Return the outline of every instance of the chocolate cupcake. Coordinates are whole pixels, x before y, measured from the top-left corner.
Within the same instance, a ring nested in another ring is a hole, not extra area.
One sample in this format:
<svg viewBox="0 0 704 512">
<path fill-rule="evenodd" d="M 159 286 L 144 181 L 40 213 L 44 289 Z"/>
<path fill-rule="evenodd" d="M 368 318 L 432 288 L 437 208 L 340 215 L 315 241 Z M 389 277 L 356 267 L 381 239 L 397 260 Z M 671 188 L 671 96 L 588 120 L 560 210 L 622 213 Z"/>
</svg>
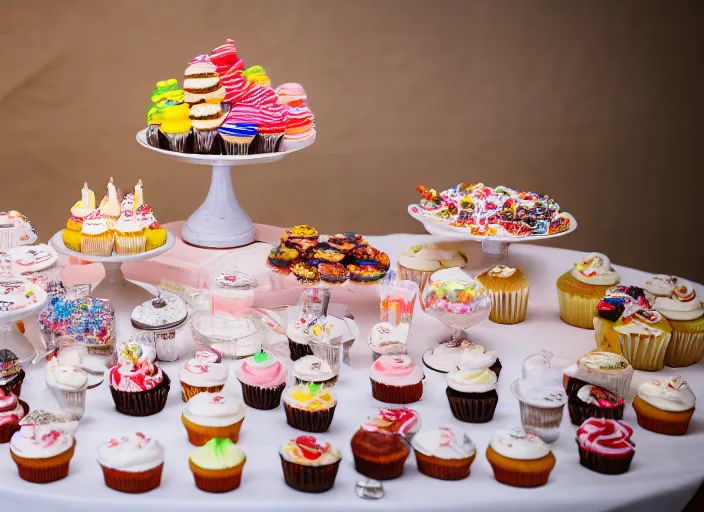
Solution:
<svg viewBox="0 0 704 512">
<path fill-rule="evenodd" d="M 378 357 L 370 369 L 370 377 L 373 397 L 381 402 L 396 404 L 405 404 L 415 402 L 421 399 L 423 392 L 423 383 L 424 375 L 422 369 L 413 363 L 410 357 L 406 355 L 386 356 Z"/>
<path fill-rule="evenodd" d="M 589 384 L 588 383 L 568 397 L 568 408 L 572 424 L 576 425 L 580 425 L 590 417 L 622 420 L 625 407 L 625 403 L 623 399 L 603 388 Z"/>
<path fill-rule="evenodd" d="M 29 413 L 29 406 L 24 402 L 18 399 L 16 395 L 11 392 L 6 394 L 0 388 L 0 444 L 8 443 L 14 433 L 20 429 L 20 421 Z"/>
<path fill-rule="evenodd" d="M 635 445 L 630 439 L 633 433 L 632 427 L 617 420 L 598 418 L 589 418 L 578 428 L 576 441 L 578 445 L 581 465 L 597 472 L 610 475 L 615 475 L 627 472 L 635 453 Z"/>
<path fill-rule="evenodd" d="M 402 476 L 406 460 L 410 453 L 410 448 L 404 437 L 399 434 L 376 430 L 367 430 L 364 424 L 354 435 L 351 441 L 351 446 L 355 462 L 355 467 L 357 472 L 367 477 L 379 480 L 390 480 Z"/>
<path fill-rule="evenodd" d="M 20 397 L 21 387 L 25 377 L 25 373 L 21 366 L 18 358 L 11 350 L 5 349 L 0 349 L 0 389 L 6 394 L 13 393 Z"/>
<path fill-rule="evenodd" d="M 274 354 L 262 350 L 259 352 L 243 360 L 240 366 L 235 369 L 235 375 L 241 384 L 244 402 L 249 406 L 262 410 L 274 409 L 279 406 L 282 394 L 286 385 L 286 370 Z"/>
<path fill-rule="evenodd" d="M 453 415 L 461 421 L 473 423 L 486 423 L 492 420 L 498 401 L 498 395 L 496 391 L 497 378 L 495 373 L 486 368 L 481 370 L 459 370 L 448 373 L 446 377 L 447 384 L 446 393 Z"/>
<path fill-rule="evenodd" d="M 288 442 L 281 448 L 280 455 L 285 482 L 288 486 L 301 492 L 318 493 L 327 491 L 333 487 L 341 459 L 339 451 L 323 440 L 312 436 L 300 436 Z"/>
</svg>

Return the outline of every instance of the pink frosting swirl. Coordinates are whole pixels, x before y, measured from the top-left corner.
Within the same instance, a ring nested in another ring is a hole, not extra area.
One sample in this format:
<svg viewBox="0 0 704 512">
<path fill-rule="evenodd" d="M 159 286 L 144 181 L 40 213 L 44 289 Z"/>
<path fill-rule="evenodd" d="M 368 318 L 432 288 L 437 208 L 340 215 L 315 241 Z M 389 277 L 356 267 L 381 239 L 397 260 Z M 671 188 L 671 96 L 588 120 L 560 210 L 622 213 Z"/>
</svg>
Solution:
<svg viewBox="0 0 704 512">
<path fill-rule="evenodd" d="M 162 382 L 164 378 L 161 369 L 155 364 L 143 360 L 132 365 L 119 363 L 110 369 L 109 373 L 110 377 L 110 384 L 114 390 L 128 392 L 138 392 L 152 389 Z"/>
<path fill-rule="evenodd" d="M 408 357 L 394 356 L 382 356 L 376 360 L 372 367 L 373 371 L 377 372 L 387 377 L 394 378 L 399 378 L 407 376 L 413 372 L 415 365 Z"/>
<path fill-rule="evenodd" d="M 226 91 L 226 95 L 223 101 L 230 104 L 237 104 L 247 94 L 249 90 L 254 88 L 254 85 L 246 80 L 240 70 L 231 69 L 221 77 L 221 83 Z"/>
<path fill-rule="evenodd" d="M 202 54 L 195 57 L 191 60 L 189 61 L 189 65 L 199 63 L 207 63 L 211 62 L 210 56 L 206 54 Z"/>
<path fill-rule="evenodd" d="M 278 98 L 275 92 L 271 87 L 259 86 L 255 86 L 248 89 L 244 92 L 239 100 L 239 104 L 245 105 L 260 106 L 271 104 L 275 104 Z"/>
<path fill-rule="evenodd" d="M 273 354 L 261 352 L 244 360 L 239 368 L 235 370 L 236 376 L 240 382 L 248 385 L 269 388 L 277 387 L 286 382 L 287 374 L 284 367 Z"/>
<path fill-rule="evenodd" d="M 227 39 L 224 44 L 217 47 L 211 52 L 210 57 L 211 61 L 216 65 L 218 74 L 222 77 L 226 72 L 240 70 L 240 71 L 244 69 L 244 62 L 239 57 L 233 40 Z"/>
<path fill-rule="evenodd" d="M 230 110 L 226 118 L 226 123 L 250 123 L 257 124 L 261 122 L 262 120 L 259 109 L 253 106 L 235 105 Z"/>
</svg>

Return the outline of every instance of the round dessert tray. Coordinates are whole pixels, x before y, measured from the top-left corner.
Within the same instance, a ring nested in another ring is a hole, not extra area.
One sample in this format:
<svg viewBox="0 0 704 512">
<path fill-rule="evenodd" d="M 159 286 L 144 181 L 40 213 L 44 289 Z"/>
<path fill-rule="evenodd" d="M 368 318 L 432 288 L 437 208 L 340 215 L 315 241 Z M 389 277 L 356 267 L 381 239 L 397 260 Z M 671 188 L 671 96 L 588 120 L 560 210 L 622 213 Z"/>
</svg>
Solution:
<svg viewBox="0 0 704 512">
<path fill-rule="evenodd" d="M 482 251 L 485 256 L 492 258 L 500 258 L 505 256 L 509 243 L 532 242 L 546 240 L 566 235 L 574 231 L 577 227 L 577 221 L 571 214 L 566 213 L 570 220 L 570 225 L 568 229 L 558 233 L 546 235 L 531 235 L 523 237 L 501 236 L 494 235 L 490 236 L 472 235 L 467 228 L 450 226 L 440 220 L 423 215 L 421 208 L 418 204 L 412 204 L 408 206 L 408 212 L 410 216 L 422 223 L 427 232 L 433 235 L 458 239 L 480 241 L 482 244 Z"/>
<path fill-rule="evenodd" d="M 26 307 L 19 309 L 8 311 L 0 311 L 0 348 L 6 348 L 12 350 L 18 357 L 21 363 L 29 362 L 36 363 L 48 354 L 43 353 L 39 353 L 36 349 L 20 331 L 15 326 L 15 322 L 30 317 L 35 317 L 45 307 L 47 300 L 47 293 L 38 286 L 32 286 L 32 290 L 37 298 L 37 302 Z M 1 281 L 25 281 L 29 283 L 28 279 L 16 278 L 6 278 Z"/>
<path fill-rule="evenodd" d="M 208 194 L 203 204 L 188 218 L 182 229 L 182 239 L 189 244 L 200 247 L 221 249 L 239 247 L 253 242 L 255 237 L 255 228 L 251 219 L 238 203 L 231 181 L 231 167 L 236 166 L 269 163 L 279 161 L 289 154 L 301 150 L 314 142 L 315 138 L 287 151 L 265 154 L 243 155 L 208 155 L 180 153 L 153 147 L 148 144 L 146 138 L 146 128 L 137 133 L 136 138 L 139 144 L 148 149 L 181 162 L 199 165 L 207 165 L 212 167 L 211 183 Z"/>
</svg>

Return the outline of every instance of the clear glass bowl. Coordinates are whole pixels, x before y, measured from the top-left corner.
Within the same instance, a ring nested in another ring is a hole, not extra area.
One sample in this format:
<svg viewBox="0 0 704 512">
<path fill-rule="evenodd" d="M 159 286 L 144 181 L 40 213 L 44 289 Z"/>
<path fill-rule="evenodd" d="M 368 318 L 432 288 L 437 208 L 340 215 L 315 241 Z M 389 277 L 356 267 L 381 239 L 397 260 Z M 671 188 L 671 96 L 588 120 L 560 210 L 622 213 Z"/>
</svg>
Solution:
<svg viewBox="0 0 704 512">
<path fill-rule="evenodd" d="M 244 358 L 254 354 L 261 349 L 265 339 L 264 323 L 252 313 L 234 317 L 224 314 L 212 314 L 203 312 L 194 316 L 191 322 L 191 331 L 194 339 L 199 346 L 216 350 L 221 353 L 223 358 L 236 359 Z"/>
</svg>

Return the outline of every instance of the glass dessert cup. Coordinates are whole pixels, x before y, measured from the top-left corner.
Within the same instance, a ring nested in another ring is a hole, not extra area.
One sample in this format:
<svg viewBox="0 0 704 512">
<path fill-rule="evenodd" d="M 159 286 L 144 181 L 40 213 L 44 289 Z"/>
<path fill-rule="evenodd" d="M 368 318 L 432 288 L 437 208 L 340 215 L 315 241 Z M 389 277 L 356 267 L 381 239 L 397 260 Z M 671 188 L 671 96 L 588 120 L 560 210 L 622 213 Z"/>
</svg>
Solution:
<svg viewBox="0 0 704 512">
<path fill-rule="evenodd" d="M 452 312 L 442 307 L 436 307 L 435 305 L 426 303 L 426 312 L 454 330 L 449 338 L 442 339 L 440 343 L 460 343 L 464 340 L 468 339 L 465 331 L 471 327 L 489 318 L 491 310 L 491 297 L 487 294 L 477 295 L 468 305 L 467 312 L 461 313 Z"/>
<path fill-rule="evenodd" d="M 265 341 L 265 326 L 261 319 L 253 313 L 248 313 L 235 317 L 223 314 L 211 314 L 202 312 L 195 315 L 191 322 L 191 331 L 194 339 L 199 346 L 218 351 L 223 358 L 234 359 L 241 359 L 252 355 L 260 351 Z"/>
</svg>

